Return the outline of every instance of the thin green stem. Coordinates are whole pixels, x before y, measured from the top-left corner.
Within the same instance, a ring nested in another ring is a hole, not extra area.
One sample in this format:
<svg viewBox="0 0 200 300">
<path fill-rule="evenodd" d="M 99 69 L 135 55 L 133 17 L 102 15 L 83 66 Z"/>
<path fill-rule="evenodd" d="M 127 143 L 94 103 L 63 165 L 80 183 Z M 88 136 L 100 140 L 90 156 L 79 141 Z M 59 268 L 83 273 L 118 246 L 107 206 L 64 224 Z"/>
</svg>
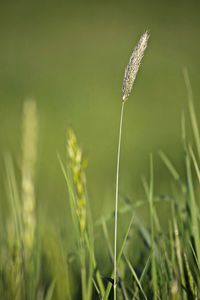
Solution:
<svg viewBox="0 0 200 300">
<path fill-rule="evenodd" d="M 118 204 L 119 186 L 119 175 L 120 157 L 121 143 L 122 129 L 123 121 L 124 103 L 125 103 L 124 101 L 122 102 L 121 113 L 120 121 L 119 134 L 118 146 L 117 161 L 116 180 L 116 186 L 115 205 L 115 215 L 114 234 L 114 300 L 118 299 L 117 298 L 117 236 L 118 214 Z"/>
<path fill-rule="evenodd" d="M 80 255 L 81 265 L 81 275 L 82 291 L 82 299 L 85 300 L 87 299 L 87 293 L 86 276 L 86 270 L 85 253 L 85 248 L 84 250 L 83 245 L 84 241 L 83 236 L 80 241 L 81 245 L 81 251 Z"/>
</svg>

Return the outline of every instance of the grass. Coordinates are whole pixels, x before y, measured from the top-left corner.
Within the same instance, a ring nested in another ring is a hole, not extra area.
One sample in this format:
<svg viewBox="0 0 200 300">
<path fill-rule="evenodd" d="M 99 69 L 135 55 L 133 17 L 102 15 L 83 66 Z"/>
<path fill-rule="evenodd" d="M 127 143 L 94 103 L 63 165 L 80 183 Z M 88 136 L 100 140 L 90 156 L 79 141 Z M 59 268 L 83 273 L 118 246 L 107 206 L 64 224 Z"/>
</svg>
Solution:
<svg viewBox="0 0 200 300">
<path fill-rule="evenodd" d="M 146 49 L 149 37 L 149 35 L 146 31 L 141 37 L 131 56 L 125 72 L 122 89 L 122 103 L 120 120 L 118 145 L 117 158 L 116 182 L 115 207 L 115 214 L 114 237 L 114 282 L 113 286 L 114 292 L 114 300 L 118 299 L 117 298 L 117 280 L 118 282 L 117 275 L 117 247 L 118 225 L 118 207 L 119 185 L 119 179 L 120 157 L 121 146 L 122 132 L 123 123 L 124 107 L 126 101 L 127 101 L 130 94 L 138 72 L 141 63 L 142 57 L 143 59 L 145 49 Z"/>
<path fill-rule="evenodd" d="M 118 194 L 118 178 L 116 186 L 117 204 L 115 211 L 110 211 L 99 220 L 93 220 L 87 189 L 86 171 L 87 167 L 87 162 L 72 129 L 67 130 L 67 158 L 65 161 L 58 153 L 58 161 L 66 183 L 71 214 L 71 235 L 74 242 L 70 249 L 66 245 L 67 235 L 61 224 L 59 228 L 44 219 L 44 214 L 38 212 L 36 205 L 37 199 L 35 192 L 35 167 L 37 155 L 37 112 L 34 100 L 25 102 L 23 119 L 22 160 L 19 170 L 10 154 L 5 155 L 6 186 L 10 209 L 8 217 L 3 219 L 1 225 L 0 272 L 0 299 L 8 300 L 13 299 L 19 300 L 32 299 L 42 300 L 61 299 L 113 299 L 113 294 L 116 299 L 200 299 L 200 244 L 199 221 L 199 193 L 200 163 L 199 146 L 200 136 L 193 102 L 192 91 L 187 71 L 183 70 L 188 96 L 188 110 L 194 136 L 194 145 L 187 139 L 185 118 L 182 119 L 182 131 L 183 159 L 185 163 L 185 175 L 181 175 L 168 156 L 162 150 L 158 151 L 159 156 L 168 172 L 165 179 L 170 182 L 171 188 L 168 192 L 170 197 L 159 197 L 156 193 L 156 183 L 154 177 L 154 162 L 156 158 L 150 155 L 150 173 L 149 178 L 141 178 L 144 189 L 144 198 L 133 201 L 124 194 Z M 112 245 L 113 239 L 109 232 L 117 212 L 118 217 L 129 221 L 122 240 L 118 239 L 118 252 L 116 245 L 118 230 L 115 231 L 114 251 Z M 167 226 L 163 229 L 159 209 L 162 202 L 166 202 L 166 212 Z M 149 223 L 140 217 L 138 211 L 139 206 L 147 209 L 149 213 Z M 107 250 L 108 272 L 104 273 L 102 265 L 102 257 Z M 100 251 L 96 247 L 100 239 L 102 247 Z M 135 256 L 136 250 L 140 254 Z M 116 270 L 118 279 L 116 284 Z M 101 256 L 96 255 L 102 251 Z"/>
</svg>

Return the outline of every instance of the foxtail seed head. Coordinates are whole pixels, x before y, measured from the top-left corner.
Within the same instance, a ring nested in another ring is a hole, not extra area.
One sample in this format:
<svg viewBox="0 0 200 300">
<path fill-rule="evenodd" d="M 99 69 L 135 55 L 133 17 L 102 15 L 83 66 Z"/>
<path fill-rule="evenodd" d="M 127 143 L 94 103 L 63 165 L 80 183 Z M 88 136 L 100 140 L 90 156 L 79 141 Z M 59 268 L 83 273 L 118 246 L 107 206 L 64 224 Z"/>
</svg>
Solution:
<svg viewBox="0 0 200 300">
<path fill-rule="evenodd" d="M 130 58 L 129 62 L 125 71 L 124 80 L 123 78 L 122 97 L 122 101 L 125 102 L 128 98 L 130 94 L 140 66 L 142 58 L 143 58 L 145 50 L 147 47 L 147 45 L 149 37 L 149 33 L 146 31 L 141 37 Z"/>
</svg>

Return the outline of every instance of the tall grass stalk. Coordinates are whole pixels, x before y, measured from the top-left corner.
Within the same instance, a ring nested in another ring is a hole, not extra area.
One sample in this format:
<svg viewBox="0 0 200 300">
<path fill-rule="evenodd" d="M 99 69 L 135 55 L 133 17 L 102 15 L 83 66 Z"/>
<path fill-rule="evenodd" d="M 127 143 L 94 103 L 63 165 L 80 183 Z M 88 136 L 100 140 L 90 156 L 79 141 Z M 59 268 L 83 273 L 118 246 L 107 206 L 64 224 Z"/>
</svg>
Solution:
<svg viewBox="0 0 200 300">
<path fill-rule="evenodd" d="M 122 102 L 121 114 L 120 121 L 119 137 L 118 146 L 117 162 L 116 181 L 116 186 L 115 205 L 115 219 L 114 238 L 114 299 L 116 299 L 117 278 L 117 239 L 118 215 L 118 204 L 119 186 L 119 174 L 120 160 L 121 142 L 122 130 L 123 120 L 124 106 L 125 102 Z"/>
<path fill-rule="evenodd" d="M 116 182 L 115 206 L 115 210 L 114 233 L 114 300 L 118 299 L 117 298 L 117 245 L 118 225 L 118 209 L 119 187 L 119 180 L 120 158 L 121 146 L 122 130 L 123 124 L 124 106 L 130 94 L 135 80 L 141 63 L 142 57 L 143 59 L 145 49 L 146 49 L 149 37 L 149 35 L 146 31 L 141 37 L 131 56 L 124 75 L 122 90 L 122 101 L 120 121 L 119 132 L 118 146 L 117 157 Z"/>
</svg>

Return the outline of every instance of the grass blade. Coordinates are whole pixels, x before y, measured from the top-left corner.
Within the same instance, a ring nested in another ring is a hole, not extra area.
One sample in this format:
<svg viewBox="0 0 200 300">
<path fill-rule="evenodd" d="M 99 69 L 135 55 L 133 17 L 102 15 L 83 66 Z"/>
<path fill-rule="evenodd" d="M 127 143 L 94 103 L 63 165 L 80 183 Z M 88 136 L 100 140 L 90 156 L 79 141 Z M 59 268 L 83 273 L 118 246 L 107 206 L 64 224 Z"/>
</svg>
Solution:
<svg viewBox="0 0 200 300">
<path fill-rule="evenodd" d="M 198 126 L 197 119 L 193 102 L 193 96 L 192 89 L 190 81 L 188 72 L 186 68 L 184 68 L 183 71 L 184 79 L 188 95 L 188 105 L 190 117 L 191 122 L 194 136 L 196 145 L 196 147 L 198 154 L 200 160 L 200 138 Z"/>
<path fill-rule="evenodd" d="M 129 260 L 126 256 L 125 254 L 124 256 L 125 260 L 135 280 L 141 292 L 144 297 L 145 300 L 147 300 L 147 297 L 143 289 L 139 279 L 134 269 Z"/>
</svg>

